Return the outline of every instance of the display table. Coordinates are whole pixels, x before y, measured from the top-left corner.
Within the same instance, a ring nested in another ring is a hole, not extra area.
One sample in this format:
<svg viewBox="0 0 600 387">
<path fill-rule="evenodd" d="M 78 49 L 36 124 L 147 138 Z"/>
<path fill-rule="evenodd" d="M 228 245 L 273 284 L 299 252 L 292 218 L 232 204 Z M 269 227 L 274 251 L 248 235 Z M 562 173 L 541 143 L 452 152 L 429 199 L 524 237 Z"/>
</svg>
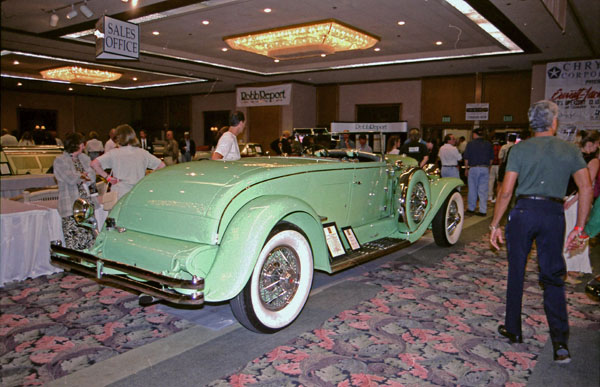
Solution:
<svg viewBox="0 0 600 387">
<path fill-rule="evenodd" d="M 56 208 L 48 208 L 56 205 L 56 202 L 43 205 L 32 203 L 22 203 L 1 198 L 0 203 L 1 244 L 0 249 L 0 287 L 9 282 L 62 271 L 50 264 L 50 241 L 60 240 L 64 243 L 61 220 L 60 216 Z"/>
<path fill-rule="evenodd" d="M 5 176 L 0 177 L 0 196 L 3 198 L 11 198 L 22 194 L 25 189 L 32 188 L 36 188 L 52 186 L 57 184 L 53 174 L 40 174 L 36 175 L 27 175 Z"/>
</svg>

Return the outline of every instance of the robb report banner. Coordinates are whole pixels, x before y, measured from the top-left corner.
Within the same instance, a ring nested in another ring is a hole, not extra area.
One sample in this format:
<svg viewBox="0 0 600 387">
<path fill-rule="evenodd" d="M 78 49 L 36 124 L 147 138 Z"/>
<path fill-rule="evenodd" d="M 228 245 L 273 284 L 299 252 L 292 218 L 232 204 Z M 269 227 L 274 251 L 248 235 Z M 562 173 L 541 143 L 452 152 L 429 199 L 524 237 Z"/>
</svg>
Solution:
<svg viewBox="0 0 600 387">
<path fill-rule="evenodd" d="M 282 105 L 289 105 L 291 100 L 291 94 L 292 84 L 283 84 L 285 85 L 280 85 L 264 87 L 259 87 L 237 88 L 237 106 L 240 107 L 265 106 Z"/>
<path fill-rule="evenodd" d="M 546 70 L 546 81 L 545 98 L 553 101 L 560 107 L 558 136 L 568 141 L 574 141 L 577 132 L 581 130 L 600 130 L 600 58 L 590 60 L 548 63 Z"/>
</svg>

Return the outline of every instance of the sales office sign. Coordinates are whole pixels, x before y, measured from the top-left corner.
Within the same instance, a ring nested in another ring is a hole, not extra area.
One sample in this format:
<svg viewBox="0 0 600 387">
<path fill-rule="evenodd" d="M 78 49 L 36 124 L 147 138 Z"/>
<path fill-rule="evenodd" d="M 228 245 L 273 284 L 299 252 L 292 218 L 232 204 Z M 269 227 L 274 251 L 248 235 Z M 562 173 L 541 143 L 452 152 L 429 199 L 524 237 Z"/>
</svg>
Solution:
<svg viewBox="0 0 600 387">
<path fill-rule="evenodd" d="M 96 59 L 119 59 L 130 60 L 139 58 L 139 25 L 115 19 L 108 16 L 102 16 L 96 24 L 96 30 L 95 34 L 97 38 L 96 43 Z"/>
</svg>

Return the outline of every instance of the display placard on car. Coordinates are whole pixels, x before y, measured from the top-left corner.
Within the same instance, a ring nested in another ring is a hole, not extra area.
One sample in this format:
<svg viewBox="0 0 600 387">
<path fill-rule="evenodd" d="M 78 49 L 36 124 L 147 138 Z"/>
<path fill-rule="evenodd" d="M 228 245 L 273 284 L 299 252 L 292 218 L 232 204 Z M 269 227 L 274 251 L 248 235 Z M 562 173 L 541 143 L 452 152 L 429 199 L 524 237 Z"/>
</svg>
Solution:
<svg viewBox="0 0 600 387">
<path fill-rule="evenodd" d="M 346 252 L 343 245 L 338 233 L 336 225 L 334 222 L 323 224 L 323 228 L 327 245 L 332 258 L 335 258 L 345 254 Z"/>
<path fill-rule="evenodd" d="M 342 228 L 343 233 L 350 246 L 353 251 L 361 249 L 361 246 L 356 237 L 352 228 L 352 227 L 349 226 L 347 227 Z"/>
</svg>

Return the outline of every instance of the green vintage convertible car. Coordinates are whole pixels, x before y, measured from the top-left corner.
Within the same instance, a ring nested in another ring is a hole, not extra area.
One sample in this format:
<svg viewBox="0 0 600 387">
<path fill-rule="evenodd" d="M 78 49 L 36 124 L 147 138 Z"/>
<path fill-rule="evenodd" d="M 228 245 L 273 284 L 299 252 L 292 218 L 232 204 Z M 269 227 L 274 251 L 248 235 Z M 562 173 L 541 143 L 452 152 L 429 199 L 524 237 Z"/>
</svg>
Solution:
<svg viewBox="0 0 600 387">
<path fill-rule="evenodd" d="M 113 208 L 90 251 L 74 251 L 53 243 L 51 260 L 54 264 L 139 293 L 145 296 L 181 304 L 229 301 L 234 314 L 242 325 L 257 332 L 274 332 L 291 324 L 304 307 L 311 289 L 313 269 L 332 273 L 388 253 L 417 240 L 431 227 L 437 245 L 448 246 L 456 243 L 462 231 L 464 207 L 458 189 L 463 181 L 453 178 L 441 178 L 433 172 L 419 168 L 414 159 L 397 156 L 385 156 L 349 150 L 320 150 L 310 157 L 259 157 L 230 162 L 204 160 L 172 166 L 146 176 Z M 93 220 L 93 211 L 80 198 L 76 214 L 82 222 Z"/>
</svg>

